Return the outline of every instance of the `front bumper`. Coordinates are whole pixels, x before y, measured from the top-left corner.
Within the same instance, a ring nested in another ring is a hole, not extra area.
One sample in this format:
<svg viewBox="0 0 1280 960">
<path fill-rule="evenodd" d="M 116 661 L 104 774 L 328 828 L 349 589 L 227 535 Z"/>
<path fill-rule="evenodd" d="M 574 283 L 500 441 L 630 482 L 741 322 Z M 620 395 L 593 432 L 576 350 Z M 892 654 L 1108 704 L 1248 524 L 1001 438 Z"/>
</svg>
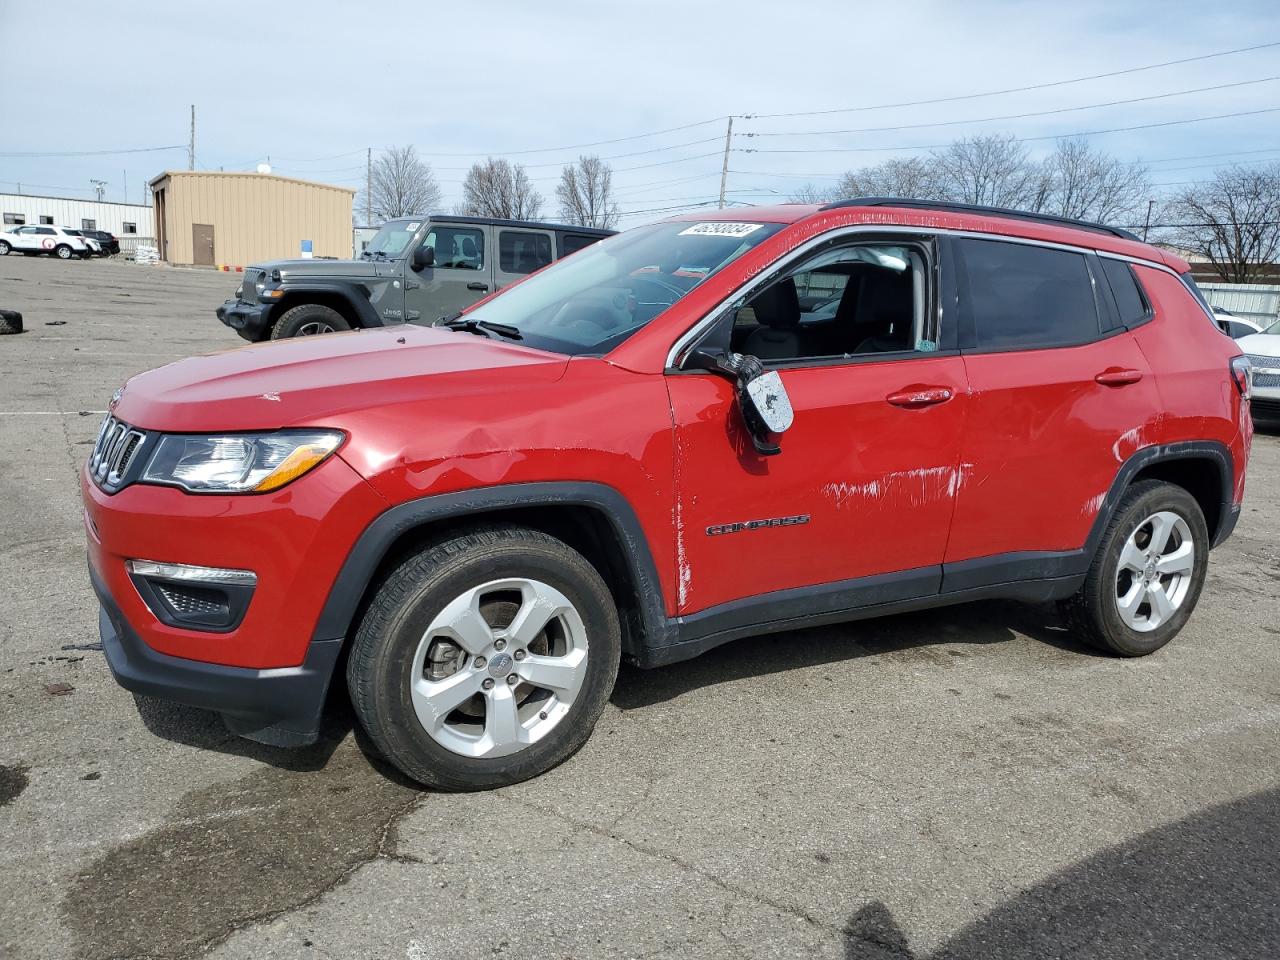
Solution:
<svg viewBox="0 0 1280 960">
<path fill-rule="evenodd" d="M 256 669 L 225 666 L 165 655 L 150 648 L 133 629 L 91 563 L 89 576 L 100 603 L 99 630 L 104 653 L 114 678 L 122 687 L 137 693 L 219 712 L 231 731 L 252 740 L 276 746 L 302 746 L 317 740 L 320 719 L 331 676 L 343 644 L 341 639 L 311 641 L 303 664 L 287 668 Z"/>
<path fill-rule="evenodd" d="M 265 339 L 269 332 L 269 315 L 270 305 L 247 304 L 235 299 L 229 299 L 216 309 L 216 314 L 219 320 L 250 342 L 257 342 Z"/>
</svg>

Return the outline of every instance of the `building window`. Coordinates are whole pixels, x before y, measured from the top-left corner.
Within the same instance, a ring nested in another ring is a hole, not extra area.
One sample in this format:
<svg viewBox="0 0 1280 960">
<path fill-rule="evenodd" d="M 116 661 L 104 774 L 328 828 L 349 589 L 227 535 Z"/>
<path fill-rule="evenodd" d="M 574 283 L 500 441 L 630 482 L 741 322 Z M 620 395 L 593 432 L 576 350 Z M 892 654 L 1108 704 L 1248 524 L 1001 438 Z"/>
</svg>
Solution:
<svg viewBox="0 0 1280 960">
<path fill-rule="evenodd" d="M 50 215 L 39 215 L 39 223 L 45 225 L 52 225 L 54 222 L 54 218 Z"/>
<path fill-rule="evenodd" d="M 136 224 L 129 222 L 123 222 L 122 227 L 122 232 L 125 234 L 136 234 L 137 232 Z"/>
<path fill-rule="evenodd" d="M 86 230 L 96 230 L 96 221 L 92 219 L 82 219 L 81 223 L 82 223 L 81 229 Z"/>
<path fill-rule="evenodd" d="M 21 214 L 9 213 L 3 213 L 3 223 L 6 225 L 22 225 L 26 223 L 25 216 Z"/>
</svg>

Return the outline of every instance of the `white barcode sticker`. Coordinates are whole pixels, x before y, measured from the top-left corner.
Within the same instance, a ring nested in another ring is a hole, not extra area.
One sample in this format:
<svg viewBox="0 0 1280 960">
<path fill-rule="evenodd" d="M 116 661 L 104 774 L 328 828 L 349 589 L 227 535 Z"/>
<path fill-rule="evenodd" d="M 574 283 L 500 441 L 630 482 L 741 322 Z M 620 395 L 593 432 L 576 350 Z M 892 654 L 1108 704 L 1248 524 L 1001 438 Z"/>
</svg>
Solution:
<svg viewBox="0 0 1280 960">
<path fill-rule="evenodd" d="M 712 236 L 735 238 L 744 237 L 761 228 L 764 224 L 756 223 L 734 222 L 721 221 L 723 222 L 703 222 L 695 224 L 681 231 L 679 235 Z"/>
</svg>

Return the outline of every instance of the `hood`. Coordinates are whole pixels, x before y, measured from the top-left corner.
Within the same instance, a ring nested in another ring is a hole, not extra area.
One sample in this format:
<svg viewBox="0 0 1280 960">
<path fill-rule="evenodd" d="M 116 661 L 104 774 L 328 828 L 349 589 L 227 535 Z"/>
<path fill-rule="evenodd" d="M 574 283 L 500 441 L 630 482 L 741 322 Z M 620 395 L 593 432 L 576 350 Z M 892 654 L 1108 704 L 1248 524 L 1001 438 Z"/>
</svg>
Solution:
<svg viewBox="0 0 1280 960">
<path fill-rule="evenodd" d="M 142 429 L 178 432 L 209 432 L 274 429 L 305 425 L 337 425 L 342 413 L 421 400 L 472 403 L 479 395 L 536 389 L 563 376 L 569 357 L 461 332 L 408 325 L 255 344 L 221 353 L 185 359 L 129 379 L 112 405 L 112 414 Z"/>
<path fill-rule="evenodd" d="M 1235 340 L 1236 344 L 1244 353 L 1257 356 L 1275 357 L 1280 358 L 1280 335 L 1258 333 L 1245 336 Z"/>
<path fill-rule="evenodd" d="M 274 270 L 279 270 L 283 281 L 292 276 L 321 277 L 372 277 L 377 275 L 375 261 L 364 260 L 294 259 L 273 261 L 251 265 L 250 270 L 262 271 L 268 274 Z M 392 261 L 378 261 L 384 265 Z"/>
</svg>

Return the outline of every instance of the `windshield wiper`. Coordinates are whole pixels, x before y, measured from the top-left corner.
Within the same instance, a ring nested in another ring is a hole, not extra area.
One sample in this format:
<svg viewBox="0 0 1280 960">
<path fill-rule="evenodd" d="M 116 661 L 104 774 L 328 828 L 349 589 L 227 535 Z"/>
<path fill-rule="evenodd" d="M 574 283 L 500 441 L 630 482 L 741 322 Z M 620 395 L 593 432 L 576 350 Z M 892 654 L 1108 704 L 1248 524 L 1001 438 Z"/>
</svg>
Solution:
<svg viewBox="0 0 1280 960">
<path fill-rule="evenodd" d="M 512 340 L 520 340 L 524 338 L 516 326 L 476 319 L 469 317 L 456 316 L 445 321 L 440 325 L 453 330 L 463 330 L 467 332 L 488 336 L 493 333 Z"/>
</svg>

